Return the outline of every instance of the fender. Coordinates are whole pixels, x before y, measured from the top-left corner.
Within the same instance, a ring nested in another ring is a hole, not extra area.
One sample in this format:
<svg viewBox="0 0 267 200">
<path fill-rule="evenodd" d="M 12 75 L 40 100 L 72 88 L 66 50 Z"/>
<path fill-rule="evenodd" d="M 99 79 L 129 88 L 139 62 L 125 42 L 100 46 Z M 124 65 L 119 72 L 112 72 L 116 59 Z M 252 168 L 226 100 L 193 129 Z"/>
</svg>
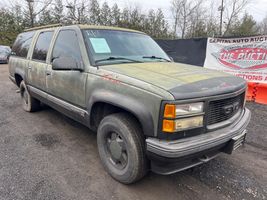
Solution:
<svg viewBox="0 0 267 200">
<path fill-rule="evenodd" d="M 90 97 L 88 104 L 88 108 L 87 108 L 89 115 L 89 119 L 91 116 L 91 110 L 94 104 L 98 102 L 100 102 L 107 103 L 120 108 L 126 110 L 134 115 L 140 122 L 142 126 L 143 131 L 145 136 L 154 136 L 154 125 L 152 115 L 145 105 L 142 104 L 138 101 L 128 96 L 122 95 L 122 94 L 101 89 L 101 90 L 94 91 Z"/>
</svg>

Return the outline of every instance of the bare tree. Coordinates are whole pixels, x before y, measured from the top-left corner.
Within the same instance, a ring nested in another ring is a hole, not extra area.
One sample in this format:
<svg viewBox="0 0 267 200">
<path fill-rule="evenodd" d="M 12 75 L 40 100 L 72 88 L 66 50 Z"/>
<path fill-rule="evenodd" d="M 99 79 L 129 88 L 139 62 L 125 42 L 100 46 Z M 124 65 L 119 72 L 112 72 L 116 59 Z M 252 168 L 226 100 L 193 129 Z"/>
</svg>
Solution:
<svg viewBox="0 0 267 200">
<path fill-rule="evenodd" d="M 227 35 L 227 34 L 229 31 L 234 22 L 235 18 L 236 20 L 240 14 L 248 4 L 251 1 L 249 0 L 230 0 L 232 1 L 228 1 L 225 6 L 226 17 L 225 22 L 226 26 L 223 35 Z"/>
<path fill-rule="evenodd" d="M 267 14 L 266 16 L 262 21 L 260 24 L 260 33 L 263 34 L 267 34 Z"/>
<path fill-rule="evenodd" d="M 203 7 L 203 2 L 205 1 L 198 1 L 194 8 L 193 12 L 188 17 L 189 21 L 187 37 L 202 37 L 206 36 L 206 21 L 208 17 L 204 10 L 207 9 Z"/>
<path fill-rule="evenodd" d="M 181 1 L 177 1 L 173 0 L 171 4 L 171 9 L 174 20 L 174 29 L 173 27 L 174 31 L 173 36 L 175 37 L 177 33 L 178 19 L 179 21 L 180 15 L 181 5 Z"/>
<path fill-rule="evenodd" d="M 216 17 L 216 12 L 213 11 L 217 10 L 218 6 L 215 2 L 211 0 L 210 5 L 209 13 L 208 14 L 206 20 L 206 26 L 207 36 L 209 37 L 213 37 L 219 34 L 219 23 L 217 18 Z"/>
<path fill-rule="evenodd" d="M 69 9 L 68 12 L 68 16 L 72 21 L 72 23 L 78 23 L 78 24 L 82 23 L 86 23 L 88 20 L 87 11 L 86 7 L 89 6 L 85 4 L 86 0 L 78 1 L 79 0 L 74 0 L 71 2 L 67 2 L 67 6 L 65 6 Z"/>
<path fill-rule="evenodd" d="M 54 23 L 62 23 L 64 19 L 64 15 L 63 10 L 64 12 L 64 6 L 62 0 L 55 0 L 55 3 L 53 4 L 52 13 L 54 20 L 53 18 Z"/>
<path fill-rule="evenodd" d="M 52 0 L 44 0 L 41 2 L 39 2 L 35 0 L 25 0 L 26 6 L 24 8 L 24 14 L 28 24 L 30 27 L 34 27 L 36 19 L 37 16 L 41 13 L 46 10 L 49 5 L 51 4 Z"/>
<path fill-rule="evenodd" d="M 171 8 L 174 19 L 174 30 L 176 35 L 177 33 L 177 29 L 178 27 L 181 34 L 181 38 L 185 38 L 186 32 L 191 25 L 192 21 L 190 19 L 194 18 L 191 16 L 196 13 L 197 13 L 197 17 L 199 17 L 198 14 L 200 14 L 196 12 L 200 7 L 204 0 L 173 0 L 172 3 L 172 8 Z"/>
</svg>

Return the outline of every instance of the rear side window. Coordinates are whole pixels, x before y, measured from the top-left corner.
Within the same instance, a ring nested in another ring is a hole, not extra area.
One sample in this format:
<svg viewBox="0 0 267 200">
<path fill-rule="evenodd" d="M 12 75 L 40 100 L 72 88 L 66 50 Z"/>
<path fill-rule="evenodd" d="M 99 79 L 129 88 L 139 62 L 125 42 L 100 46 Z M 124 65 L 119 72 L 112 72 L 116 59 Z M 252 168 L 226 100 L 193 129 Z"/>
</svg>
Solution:
<svg viewBox="0 0 267 200">
<path fill-rule="evenodd" d="M 28 53 L 28 51 L 30 47 L 31 42 L 35 32 L 26 32 L 19 34 L 13 45 L 12 50 L 12 54 L 21 57 L 26 58 Z"/>
<path fill-rule="evenodd" d="M 46 61 L 47 54 L 51 41 L 53 34 L 53 32 L 51 31 L 47 32 L 41 32 L 38 38 L 33 52 L 32 59 L 43 61 Z"/>
<path fill-rule="evenodd" d="M 80 49 L 77 36 L 76 35 L 75 31 L 71 30 L 63 30 L 61 31 L 60 31 L 56 40 L 52 55 L 52 59 L 57 58 L 62 56 L 67 57 L 73 57 L 77 62 L 81 62 L 82 60 Z"/>
</svg>

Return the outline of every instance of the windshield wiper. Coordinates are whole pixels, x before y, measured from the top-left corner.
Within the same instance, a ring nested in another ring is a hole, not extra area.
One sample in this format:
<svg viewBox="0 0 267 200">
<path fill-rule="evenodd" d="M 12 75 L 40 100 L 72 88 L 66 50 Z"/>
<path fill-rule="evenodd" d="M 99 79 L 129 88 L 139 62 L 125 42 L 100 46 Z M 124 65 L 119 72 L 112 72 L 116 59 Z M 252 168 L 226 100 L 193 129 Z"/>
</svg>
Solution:
<svg viewBox="0 0 267 200">
<path fill-rule="evenodd" d="M 107 58 L 96 60 L 95 59 L 95 63 L 97 63 L 105 61 L 122 60 L 125 60 L 133 62 L 137 62 L 141 63 L 142 61 L 132 59 L 124 57 L 109 57 Z"/>
<path fill-rule="evenodd" d="M 162 57 L 152 56 L 143 56 L 142 58 L 156 59 L 164 60 L 168 62 L 172 62 L 171 61 L 167 59 Z"/>
</svg>

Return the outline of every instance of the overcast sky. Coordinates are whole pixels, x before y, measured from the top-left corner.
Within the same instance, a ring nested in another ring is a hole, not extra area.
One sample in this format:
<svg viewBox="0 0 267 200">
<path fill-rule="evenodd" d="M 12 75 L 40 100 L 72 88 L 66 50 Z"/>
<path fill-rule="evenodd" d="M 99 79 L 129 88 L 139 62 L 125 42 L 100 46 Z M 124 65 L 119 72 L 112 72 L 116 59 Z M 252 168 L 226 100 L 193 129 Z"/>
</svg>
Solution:
<svg viewBox="0 0 267 200">
<path fill-rule="evenodd" d="M 170 10 L 172 0 L 99 0 L 100 4 L 101 4 L 105 1 L 107 1 L 111 6 L 113 3 L 117 3 L 121 8 L 125 7 L 134 6 L 139 6 L 143 11 L 147 11 L 150 9 L 154 9 L 161 8 L 164 13 L 166 19 L 171 25 L 173 21 L 172 18 L 171 20 L 172 16 Z M 267 0 L 250 0 L 250 4 L 248 5 L 246 9 L 249 14 L 253 15 L 254 19 L 259 22 L 260 21 L 267 15 Z M 0 0 L 0 6 L 3 6 L 8 5 L 8 2 L 12 2 L 16 1 L 19 2 L 23 0 Z M 217 4 L 220 5 L 221 1 L 222 0 L 211 0 L 209 1 L 213 1 Z M 214 12 L 218 12 L 218 21 L 219 19 L 219 13 L 216 9 Z M 232 1 L 230 0 L 224 0 L 227 5 L 227 1 Z M 62 0 L 66 2 L 68 0 Z M 42 0 L 36 0 L 39 1 L 44 1 Z"/>
</svg>

